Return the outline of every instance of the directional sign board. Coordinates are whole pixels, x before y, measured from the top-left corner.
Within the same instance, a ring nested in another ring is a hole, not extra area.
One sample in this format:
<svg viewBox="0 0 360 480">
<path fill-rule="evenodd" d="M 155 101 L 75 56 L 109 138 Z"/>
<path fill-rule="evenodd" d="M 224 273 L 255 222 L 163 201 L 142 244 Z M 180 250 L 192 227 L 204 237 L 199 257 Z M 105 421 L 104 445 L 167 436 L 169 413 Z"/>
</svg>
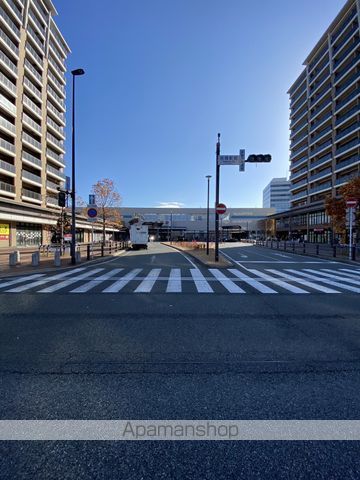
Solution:
<svg viewBox="0 0 360 480">
<path fill-rule="evenodd" d="M 98 213 L 97 209 L 95 207 L 91 207 L 87 209 L 88 220 L 91 221 L 96 221 Z"/>
<path fill-rule="evenodd" d="M 218 164 L 221 165 L 240 165 L 240 164 L 242 161 L 240 155 L 220 155 Z"/>
<path fill-rule="evenodd" d="M 216 213 L 220 215 L 225 214 L 227 209 L 226 205 L 222 203 L 219 203 L 216 208 Z"/>
</svg>

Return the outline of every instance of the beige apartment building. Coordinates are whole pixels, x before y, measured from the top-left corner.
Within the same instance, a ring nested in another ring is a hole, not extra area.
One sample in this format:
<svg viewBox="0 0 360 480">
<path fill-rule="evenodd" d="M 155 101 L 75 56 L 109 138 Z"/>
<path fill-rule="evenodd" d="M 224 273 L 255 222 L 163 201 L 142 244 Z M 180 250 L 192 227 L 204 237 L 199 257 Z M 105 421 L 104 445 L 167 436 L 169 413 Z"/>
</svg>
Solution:
<svg viewBox="0 0 360 480">
<path fill-rule="evenodd" d="M 57 200 L 58 189 L 65 180 L 64 168 L 65 112 L 65 86 L 66 58 L 70 51 L 54 20 L 56 10 L 51 0 L 0 0 L 0 246 L 36 244 L 49 241 L 49 226 L 55 225 L 59 211 Z"/>
<path fill-rule="evenodd" d="M 324 199 L 329 195 L 336 196 L 339 188 L 355 176 L 359 176 L 360 162 L 360 32 L 359 28 L 360 12 L 360 0 L 348 0 L 342 9 L 305 60 L 303 70 L 288 92 L 290 96 L 290 150 L 291 212 L 278 218 L 278 231 L 289 232 L 290 236 L 301 236 L 313 241 L 331 241 L 330 218 L 325 214 Z"/>
</svg>

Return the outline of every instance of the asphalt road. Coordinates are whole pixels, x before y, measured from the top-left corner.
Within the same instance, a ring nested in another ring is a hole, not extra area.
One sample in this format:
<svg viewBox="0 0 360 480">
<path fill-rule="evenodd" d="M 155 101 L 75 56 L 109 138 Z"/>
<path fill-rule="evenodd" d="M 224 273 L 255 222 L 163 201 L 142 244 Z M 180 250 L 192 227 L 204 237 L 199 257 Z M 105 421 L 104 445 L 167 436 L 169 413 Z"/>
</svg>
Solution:
<svg viewBox="0 0 360 480">
<path fill-rule="evenodd" d="M 60 278 L 53 278 L 56 272 L 33 278 L 24 277 L 0 280 L 0 415 L 4 419 L 359 419 L 360 343 L 360 269 L 349 265 L 236 244 L 224 245 L 223 251 L 233 262 L 233 268 L 210 270 L 168 247 L 153 243 L 148 251 L 130 252 L 111 260 L 88 267 L 84 265 Z M 0 478 L 207 479 L 271 478 L 302 479 L 358 479 L 360 475 L 359 446 L 357 442 L 6 442 L 0 442 Z"/>
</svg>

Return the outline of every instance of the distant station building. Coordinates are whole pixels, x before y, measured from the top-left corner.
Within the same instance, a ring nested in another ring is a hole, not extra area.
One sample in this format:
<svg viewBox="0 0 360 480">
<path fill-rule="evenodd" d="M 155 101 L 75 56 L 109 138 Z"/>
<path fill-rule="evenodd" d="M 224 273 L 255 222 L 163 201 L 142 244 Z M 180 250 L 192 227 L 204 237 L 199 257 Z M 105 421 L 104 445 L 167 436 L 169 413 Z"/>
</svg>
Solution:
<svg viewBox="0 0 360 480">
<path fill-rule="evenodd" d="M 273 178 L 269 183 L 263 190 L 263 208 L 274 208 L 278 212 L 287 211 L 290 207 L 290 187 L 291 183 L 284 177 L 282 178 Z"/>
</svg>

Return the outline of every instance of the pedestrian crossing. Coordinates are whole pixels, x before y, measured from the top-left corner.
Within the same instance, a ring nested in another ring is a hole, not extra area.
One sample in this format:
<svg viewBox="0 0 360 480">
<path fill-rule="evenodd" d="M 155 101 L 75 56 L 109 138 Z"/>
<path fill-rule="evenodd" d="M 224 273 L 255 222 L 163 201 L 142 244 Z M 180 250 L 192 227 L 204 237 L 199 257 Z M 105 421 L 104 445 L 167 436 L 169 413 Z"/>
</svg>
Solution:
<svg viewBox="0 0 360 480">
<path fill-rule="evenodd" d="M 179 294 L 183 293 L 214 294 L 224 293 L 233 294 L 301 294 L 323 294 L 360 293 L 360 268 L 320 269 L 305 268 L 296 270 L 290 268 L 280 269 L 268 268 L 263 270 L 255 269 L 245 269 L 245 271 L 235 268 L 222 269 L 210 268 L 136 268 L 132 269 L 118 268 L 111 269 L 91 267 L 80 267 L 57 274 L 35 274 L 9 279 L 0 280 L 0 294 L 65 294 L 118 294 L 123 293 L 146 294 Z"/>
</svg>

